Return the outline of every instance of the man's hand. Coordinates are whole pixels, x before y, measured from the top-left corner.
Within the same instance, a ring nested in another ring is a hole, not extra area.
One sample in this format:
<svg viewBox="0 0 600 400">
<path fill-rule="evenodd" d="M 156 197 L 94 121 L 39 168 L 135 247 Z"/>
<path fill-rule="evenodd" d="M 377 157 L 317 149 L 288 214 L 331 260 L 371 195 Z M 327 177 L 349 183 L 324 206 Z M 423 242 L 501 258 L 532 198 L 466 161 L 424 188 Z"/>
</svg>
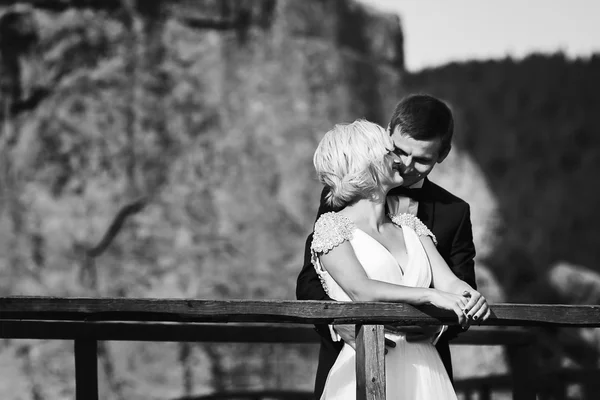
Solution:
<svg viewBox="0 0 600 400">
<path fill-rule="evenodd" d="M 385 328 L 395 333 L 405 334 L 406 342 L 422 342 L 426 341 L 431 342 L 436 335 L 440 332 L 440 326 L 400 326 L 390 325 Z"/>
<path fill-rule="evenodd" d="M 356 351 L 355 338 L 355 325 L 345 324 L 337 324 L 332 326 L 336 332 L 346 344 L 350 345 Z"/>
</svg>

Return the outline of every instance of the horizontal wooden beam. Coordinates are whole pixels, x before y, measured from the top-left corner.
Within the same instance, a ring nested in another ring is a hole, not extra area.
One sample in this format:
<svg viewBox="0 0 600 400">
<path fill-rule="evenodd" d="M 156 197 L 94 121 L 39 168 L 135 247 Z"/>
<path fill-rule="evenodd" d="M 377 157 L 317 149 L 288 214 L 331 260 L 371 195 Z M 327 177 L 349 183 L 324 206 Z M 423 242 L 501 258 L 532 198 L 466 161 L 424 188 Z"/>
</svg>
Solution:
<svg viewBox="0 0 600 400">
<path fill-rule="evenodd" d="M 23 1 L 15 0 L 0 0 L 0 6 L 10 6 L 19 3 L 27 3 L 36 8 L 44 9 L 52 11 L 63 11 L 69 8 L 89 8 L 103 10 L 114 10 L 121 9 L 123 6 L 119 0 L 89 0 L 85 1 L 67 0 L 27 0 Z"/>
<path fill-rule="evenodd" d="M 583 369 L 565 368 L 557 370 L 542 370 L 538 372 L 535 382 L 535 386 L 538 390 L 542 388 L 552 387 L 552 384 L 561 383 L 565 385 L 579 383 L 586 385 L 590 385 L 600 382 L 600 369 Z M 485 386 L 493 388 L 496 390 L 512 390 L 514 377 L 510 374 L 503 374 L 501 375 L 495 375 L 456 379 L 454 383 L 455 390 L 463 392 L 477 390 Z"/>
<path fill-rule="evenodd" d="M 457 392 L 477 391 L 483 387 L 490 387 L 496 390 L 511 390 L 513 386 L 513 377 L 509 374 L 504 374 L 502 375 L 492 375 L 488 376 L 467 378 L 459 379 L 455 379 L 454 383 L 454 387 Z"/>
<path fill-rule="evenodd" d="M 191 396 L 182 397 L 175 400 L 229 400 L 233 399 L 256 400 L 260 400 L 265 398 L 269 398 L 295 400 L 309 400 L 314 399 L 314 395 L 312 391 L 277 390 L 245 390 L 243 391 L 236 391 L 222 392 L 205 395 Z"/>
<path fill-rule="evenodd" d="M 166 342 L 258 343 L 319 343 L 320 337 L 311 325 L 274 324 L 234 324 L 137 322 L 58 321 L 6 320 L 0 320 L 0 338 L 9 339 L 40 339 L 67 340 L 86 339 L 104 341 L 141 341 Z M 453 339 L 451 345 L 522 345 L 531 343 L 534 339 L 534 335 L 525 329 L 505 328 L 475 327 Z"/>
<path fill-rule="evenodd" d="M 311 324 L 352 323 L 374 324 L 397 323 L 405 325 L 423 325 L 456 324 L 456 317 L 453 313 L 430 306 L 416 307 L 402 303 L 269 300 L 260 301 L 250 300 L 227 300 L 157 299 L 113 298 L 65 298 L 43 297 L 0 297 L 0 319 L 102 321 L 150 321 L 173 322 L 266 322 Z M 492 315 L 484 325 L 507 326 L 555 326 L 600 327 L 600 306 L 497 304 L 492 306 Z"/>
<path fill-rule="evenodd" d="M 92 339 L 106 341 L 137 341 L 172 342 L 277 343 L 318 343 L 321 339 L 312 326 L 304 325 L 270 325 L 190 323 L 146 323 L 124 322 L 38 321 L 6 320 L 0 320 L 0 338 L 25 339 L 50 339 L 61 340 Z"/>
<path fill-rule="evenodd" d="M 462 333 L 450 341 L 450 345 L 491 345 L 514 346 L 520 346 L 532 344 L 536 337 L 532 331 L 527 329 L 508 327 L 472 327 L 466 332 Z"/>
</svg>

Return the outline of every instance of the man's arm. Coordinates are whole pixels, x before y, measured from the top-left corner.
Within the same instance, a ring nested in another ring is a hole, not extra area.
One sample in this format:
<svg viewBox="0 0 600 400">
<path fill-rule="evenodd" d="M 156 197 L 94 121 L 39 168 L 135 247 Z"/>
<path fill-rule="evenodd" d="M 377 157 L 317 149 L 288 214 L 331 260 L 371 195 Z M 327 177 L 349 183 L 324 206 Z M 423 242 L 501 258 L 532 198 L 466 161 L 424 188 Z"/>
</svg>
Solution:
<svg viewBox="0 0 600 400">
<path fill-rule="evenodd" d="M 311 261 L 311 247 L 313 234 L 311 233 L 308 237 L 305 244 L 304 264 L 300 273 L 297 279 L 296 296 L 298 300 L 332 300 L 326 293 L 314 268 Z M 324 188 L 321 194 L 319 209 L 315 221 L 323 214 L 327 212 L 334 211 L 334 209 L 326 204 L 325 199 L 327 192 L 327 188 Z M 331 341 L 331 333 L 328 325 L 314 325 L 317 332 L 326 339 Z"/>
<path fill-rule="evenodd" d="M 313 234 L 311 233 L 308 237 L 305 244 L 304 263 L 301 271 L 297 279 L 296 296 L 298 300 L 332 300 L 325 292 L 318 276 L 311 262 L 311 247 Z M 320 204 L 315 222 L 322 214 L 335 210 L 326 204 L 325 197 L 328 192 L 328 188 L 324 188 L 321 193 Z"/>
<path fill-rule="evenodd" d="M 311 261 L 311 245 L 313 236 L 312 232 L 308 237 L 305 244 L 304 264 L 300 273 L 297 279 L 296 296 L 298 300 L 332 300 L 326 293 L 314 268 Z"/>
<path fill-rule="evenodd" d="M 474 267 L 474 259 L 476 254 L 475 247 L 473 240 L 472 226 L 470 218 L 470 209 L 467 204 L 462 219 L 456 233 L 452 245 L 450 257 L 451 261 L 451 268 L 456 276 L 460 279 L 466 282 L 475 289 L 477 288 L 476 283 Z"/>
</svg>

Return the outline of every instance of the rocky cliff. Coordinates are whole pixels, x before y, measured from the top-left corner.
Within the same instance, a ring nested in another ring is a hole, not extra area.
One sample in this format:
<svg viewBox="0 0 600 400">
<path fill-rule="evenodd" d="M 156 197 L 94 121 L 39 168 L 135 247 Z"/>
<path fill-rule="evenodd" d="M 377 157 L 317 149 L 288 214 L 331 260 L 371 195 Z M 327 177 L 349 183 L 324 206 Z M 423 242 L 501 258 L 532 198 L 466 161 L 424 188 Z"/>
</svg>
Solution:
<svg viewBox="0 0 600 400">
<path fill-rule="evenodd" d="M 304 240 L 313 223 L 320 189 L 313 175 L 312 154 L 320 137 L 334 124 L 364 117 L 383 124 L 403 92 L 402 31 L 397 17 L 381 14 L 353 2 L 272 0 L 250 1 L 56 1 L 21 2 L 17 7 L 4 0 L 0 28 L 3 128 L 1 135 L 2 212 L 0 222 L 0 295 L 111 296 L 223 298 L 294 298 L 295 278 L 302 263 Z M 278 347 L 261 348 L 109 343 L 101 345 L 101 397 L 108 399 L 161 399 L 225 388 L 256 386 L 312 388 L 313 364 L 296 362 L 313 349 L 286 350 Z M 69 343 L 16 341 L 1 344 L 1 399 L 72 398 L 73 392 L 72 350 Z"/>
</svg>

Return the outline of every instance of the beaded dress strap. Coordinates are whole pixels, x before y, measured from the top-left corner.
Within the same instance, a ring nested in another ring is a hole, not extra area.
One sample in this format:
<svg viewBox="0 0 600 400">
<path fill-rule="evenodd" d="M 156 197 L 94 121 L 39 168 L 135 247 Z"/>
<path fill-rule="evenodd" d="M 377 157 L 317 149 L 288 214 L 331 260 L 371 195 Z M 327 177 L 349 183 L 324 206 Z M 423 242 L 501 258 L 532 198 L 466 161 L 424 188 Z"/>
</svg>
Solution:
<svg viewBox="0 0 600 400">
<path fill-rule="evenodd" d="M 320 216 L 315 225 L 311 249 L 312 253 L 326 253 L 339 245 L 345 241 L 352 239 L 354 230 L 356 229 L 354 224 L 351 220 L 344 216 L 334 212 L 329 212 Z"/>
<path fill-rule="evenodd" d="M 406 226 L 412 229 L 420 236 L 430 236 L 437 247 L 438 243 L 436 237 L 430 229 L 417 217 L 411 214 L 407 213 L 400 214 L 388 214 L 393 223 L 397 225 L 402 227 Z"/>
</svg>

